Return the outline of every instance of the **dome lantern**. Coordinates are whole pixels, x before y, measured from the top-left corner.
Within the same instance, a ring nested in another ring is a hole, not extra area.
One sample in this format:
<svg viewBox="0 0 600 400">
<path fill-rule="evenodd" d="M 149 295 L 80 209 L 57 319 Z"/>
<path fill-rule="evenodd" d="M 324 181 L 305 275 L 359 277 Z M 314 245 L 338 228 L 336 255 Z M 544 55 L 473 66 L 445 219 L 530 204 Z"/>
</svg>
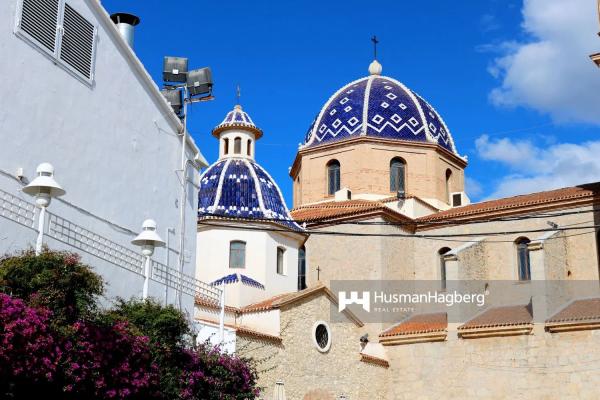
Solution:
<svg viewBox="0 0 600 400">
<path fill-rule="evenodd" d="M 222 122 L 213 129 L 212 133 L 220 142 L 220 159 L 234 157 L 254 159 L 255 145 L 255 141 L 261 138 L 263 134 L 262 130 L 256 126 L 248 114 L 242 108 L 241 104 L 236 104 L 233 110 L 228 113 Z"/>
</svg>

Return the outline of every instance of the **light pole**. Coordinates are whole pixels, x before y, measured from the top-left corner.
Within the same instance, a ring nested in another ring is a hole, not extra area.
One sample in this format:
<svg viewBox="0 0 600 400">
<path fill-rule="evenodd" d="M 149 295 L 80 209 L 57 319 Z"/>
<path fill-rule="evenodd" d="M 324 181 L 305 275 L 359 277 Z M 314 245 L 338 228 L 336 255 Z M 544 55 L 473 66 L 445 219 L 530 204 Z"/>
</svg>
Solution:
<svg viewBox="0 0 600 400">
<path fill-rule="evenodd" d="M 207 67 L 189 71 L 188 66 L 189 62 L 187 58 L 181 57 L 165 57 L 163 67 L 163 79 L 165 86 L 163 93 L 166 99 L 172 107 L 174 112 L 181 118 L 183 127 L 181 134 L 181 166 L 178 171 L 181 175 L 181 188 L 179 204 L 180 210 L 179 237 L 179 258 L 178 262 L 179 286 L 177 294 L 179 309 L 182 310 L 182 278 L 185 261 L 185 233 L 186 229 L 185 222 L 185 207 L 187 195 L 187 174 L 188 166 L 194 162 L 186 154 L 188 136 L 187 127 L 187 107 L 193 103 L 213 100 L 212 91 L 213 83 L 211 70 Z"/>
<path fill-rule="evenodd" d="M 164 247 L 165 243 L 156 232 L 157 228 L 157 224 L 153 219 L 148 219 L 143 222 L 141 233 L 131 242 L 134 245 L 141 247 L 141 253 L 145 256 L 144 275 L 144 282 L 142 294 L 142 299 L 147 299 L 148 297 L 149 283 L 151 267 L 151 256 L 153 255 L 155 247 Z"/>
<path fill-rule="evenodd" d="M 35 197 L 36 205 L 40 208 L 40 212 L 38 222 L 38 235 L 35 250 L 36 256 L 41 254 L 43 243 L 43 234 L 45 222 L 46 208 L 50 205 L 52 197 L 60 197 L 66 193 L 64 189 L 54 180 L 54 167 L 48 163 L 41 163 L 36 170 L 37 176 L 33 181 L 23 188 L 23 192 L 31 196 Z"/>
</svg>

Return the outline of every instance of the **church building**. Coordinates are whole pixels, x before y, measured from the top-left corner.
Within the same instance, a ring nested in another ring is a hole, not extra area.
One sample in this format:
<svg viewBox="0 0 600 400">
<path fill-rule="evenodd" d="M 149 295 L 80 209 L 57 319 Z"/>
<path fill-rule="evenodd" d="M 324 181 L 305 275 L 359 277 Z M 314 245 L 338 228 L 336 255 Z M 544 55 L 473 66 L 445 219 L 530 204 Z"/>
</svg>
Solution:
<svg viewBox="0 0 600 400">
<path fill-rule="evenodd" d="M 368 75 L 343 86 L 326 101 L 309 129 L 290 169 L 293 186 L 293 210 L 288 211 L 277 185 L 254 160 L 256 142 L 263 134 L 239 105 L 212 132 L 219 141 L 220 159 L 202 174 L 199 198 L 197 278 L 225 288 L 225 338 L 218 338 L 226 349 L 257 360 L 264 399 L 297 399 L 302 400 L 452 398 L 595 398 L 600 380 L 600 315 L 599 268 L 600 182 L 472 204 L 465 190 L 464 171 L 469 161 L 457 148 L 449 127 L 430 103 L 396 79 L 382 75 L 382 66 L 375 59 L 368 68 Z M 447 293 L 455 282 L 476 282 L 483 292 L 505 299 L 473 312 L 454 315 L 444 307 L 426 312 L 418 309 L 393 321 L 370 321 L 359 304 L 340 306 L 340 294 L 330 289 L 340 281 L 426 282 Z M 203 340 L 218 335 L 219 306 L 199 297 L 195 317 Z M 590 291 L 574 290 L 562 296 L 559 304 L 548 304 L 533 288 L 541 282 L 589 283 Z M 504 282 L 518 294 L 508 296 L 495 284 Z"/>
</svg>

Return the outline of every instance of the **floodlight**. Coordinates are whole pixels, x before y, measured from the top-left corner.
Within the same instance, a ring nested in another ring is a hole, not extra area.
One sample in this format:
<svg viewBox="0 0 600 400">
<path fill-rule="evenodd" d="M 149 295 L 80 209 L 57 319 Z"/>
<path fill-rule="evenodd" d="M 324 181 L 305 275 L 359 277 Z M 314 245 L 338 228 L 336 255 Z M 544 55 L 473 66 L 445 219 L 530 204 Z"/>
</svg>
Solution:
<svg viewBox="0 0 600 400">
<path fill-rule="evenodd" d="M 212 74 L 210 68 L 207 67 L 195 70 L 189 72 L 187 78 L 187 86 L 190 96 L 208 95 L 211 93 L 213 84 L 212 78 Z"/>
<path fill-rule="evenodd" d="M 176 114 L 180 117 L 183 106 L 183 102 L 182 91 L 177 88 L 172 89 L 164 89 L 161 91 L 163 95 Z"/>
<path fill-rule="evenodd" d="M 188 70 L 188 59 L 181 57 L 168 57 L 164 57 L 163 70 L 163 79 L 165 82 L 184 83 L 186 82 Z"/>
</svg>

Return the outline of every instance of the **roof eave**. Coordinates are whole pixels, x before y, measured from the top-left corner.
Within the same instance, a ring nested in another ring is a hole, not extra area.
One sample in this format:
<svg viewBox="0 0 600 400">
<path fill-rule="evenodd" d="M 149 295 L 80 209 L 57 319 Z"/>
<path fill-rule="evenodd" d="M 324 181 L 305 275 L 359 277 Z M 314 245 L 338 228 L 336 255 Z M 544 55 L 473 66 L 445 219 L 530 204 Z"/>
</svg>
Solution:
<svg viewBox="0 0 600 400">
<path fill-rule="evenodd" d="M 480 327 L 458 328 L 458 336 L 464 339 L 479 338 L 496 337 L 526 335 L 532 334 L 533 326 L 532 322 L 527 324 L 506 325 L 498 326 Z"/>
<path fill-rule="evenodd" d="M 398 345 L 412 344 L 417 343 L 432 342 L 436 342 L 445 341 L 447 337 L 447 330 L 437 330 L 433 331 L 413 333 L 407 332 L 407 333 L 385 336 L 380 335 L 379 340 L 380 343 L 385 346 Z"/>
<path fill-rule="evenodd" d="M 596 319 L 582 320 L 568 321 L 546 322 L 546 329 L 548 332 L 555 333 L 576 331 L 589 330 L 595 330 L 600 329 L 600 318 L 594 318 Z"/>
</svg>

